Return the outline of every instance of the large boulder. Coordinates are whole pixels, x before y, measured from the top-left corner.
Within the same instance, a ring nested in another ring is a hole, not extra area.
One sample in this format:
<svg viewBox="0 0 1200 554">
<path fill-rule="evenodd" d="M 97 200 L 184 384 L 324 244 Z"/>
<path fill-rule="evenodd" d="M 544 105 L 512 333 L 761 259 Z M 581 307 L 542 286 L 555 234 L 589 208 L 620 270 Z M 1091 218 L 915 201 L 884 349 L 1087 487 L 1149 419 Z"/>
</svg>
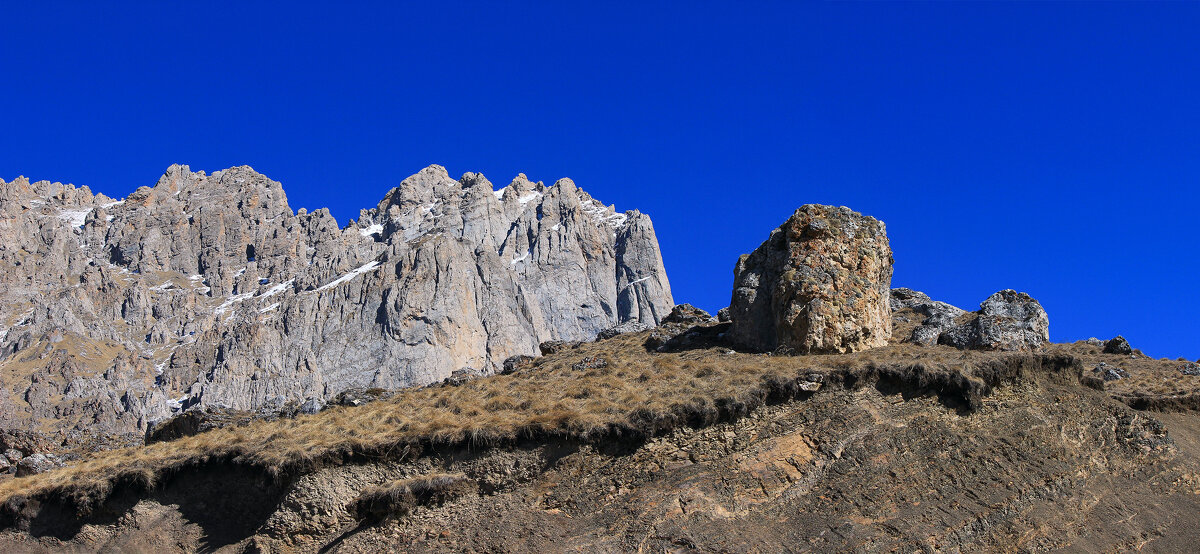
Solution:
<svg viewBox="0 0 1200 554">
<path fill-rule="evenodd" d="M 784 347 L 798 353 L 845 353 L 886 345 L 891 333 L 889 298 L 893 259 L 883 222 L 845 208 L 810 204 L 801 207 L 752 253 L 740 257 L 735 268 L 734 290 L 729 308 L 732 323 L 728 338 L 745 348 L 760 351 L 773 351 Z"/>
<path fill-rule="evenodd" d="M 998 350 L 1008 351 L 1037 349 L 1049 341 L 1048 326 L 1048 315 L 1039 303 L 1026 293 L 1007 289 L 993 294 L 980 305 L 980 310 L 969 315 L 961 322 L 941 332 L 936 343 L 963 349 Z"/>
</svg>

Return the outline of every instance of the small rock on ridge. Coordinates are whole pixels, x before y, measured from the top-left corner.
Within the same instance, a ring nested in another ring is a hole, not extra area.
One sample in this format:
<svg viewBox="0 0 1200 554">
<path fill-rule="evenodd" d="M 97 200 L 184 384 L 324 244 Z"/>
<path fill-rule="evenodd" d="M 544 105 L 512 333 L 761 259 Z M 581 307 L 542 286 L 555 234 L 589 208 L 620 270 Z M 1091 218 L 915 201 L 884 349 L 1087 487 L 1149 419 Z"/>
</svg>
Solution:
<svg viewBox="0 0 1200 554">
<path fill-rule="evenodd" d="M 697 324 L 712 322 L 712 316 L 707 312 L 690 304 L 685 303 L 674 306 L 671 311 L 662 321 L 663 323 Z"/>
<path fill-rule="evenodd" d="M 1123 336 L 1118 335 L 1118 336 L 1106 342 L 1103 349 L 1103 352 L 1109 354 L 1127 355 L 1133 353 L 1133 349 L 1128 342 Z"/>
<path fill-rule="evenodd" d="M 908 309 L 927 317 L 912 332 L 907 341 L 927 346 L 938 344 L 951 346 L 962 349 L 999 350 L 1009 351 L 1037 349 L 1049 341 L 1048 326 L 1048 315 L 1038 302 L 1027 294 L 1009 289 L 997 292 L 981 303 L 978 312 L 968 312 L 947 303 L 933 300 L 926 294 L 906 288 L 898 288 L 891 291 L 890 307 L 896 311 Z"/>
<path fill-rule="evenodd" d="M 972 314 L 969 320 L 948 329 L 939 336 L 938 343 L 965 349 L 999 350 L 1008 351 L 1037 349 L 1049 341 L 1048 326 L 1048 316 L 1040 304 L 1026 293 L 1007 289 L 993 294 L 980 305 L 980 310 Z"/>
</svg>

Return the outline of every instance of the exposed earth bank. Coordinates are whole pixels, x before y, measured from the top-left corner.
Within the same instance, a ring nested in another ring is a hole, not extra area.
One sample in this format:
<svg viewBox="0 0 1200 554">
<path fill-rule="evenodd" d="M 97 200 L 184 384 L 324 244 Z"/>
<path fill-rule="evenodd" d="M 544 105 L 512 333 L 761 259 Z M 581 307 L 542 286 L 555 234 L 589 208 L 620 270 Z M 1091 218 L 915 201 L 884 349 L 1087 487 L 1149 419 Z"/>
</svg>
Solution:
<svg viewBox="0 0 1200 554">
<path fill-rule="evenodd" d="M 1184 551 L 1200 539 L 1199 419 L 1192 413 L 1153 414 L 1137 411 L 1110 397 L 1080 360 L 1088 345 L 1056 345 L 1041 353 L 977 352 L 895 345 L 852 356 L 788 357 L 803 382 L 821 383 L 812 391 L 780 387 L 743 406 L 727 406 L 649 435 L 630 429 L 589 440 L 537 436 L 493 446 L 475 443 L 428 444 L 375 459 L 350 457 L 327 466 L 276 476 L 216 459 L 170 477 L 148 492 L 115 491 L 104 508 L 83 521 L 73 518 L 69 499 L 48 497 L 5 515 L 16 529 L 0 533 L 0 549 L 7 551 L 79 551 L 374 552 L 382 550 L 427 551 L 832 551 L 1127 550 Z M 348 507 L 372 486 L 437 474 L 461 478 L 457 491 L 435 498 L 399 500 L 393 514 L 358 516 Z M 523 372 L 549 371 L 567 362 L 627 352 L 649 334 L 643 331 L 546 355 Z M 646 354 L 703 365 L 736 358 L 778 361 L 776 357 L 734 354 L 715 346 L 672 354 Z"/>
</svg>

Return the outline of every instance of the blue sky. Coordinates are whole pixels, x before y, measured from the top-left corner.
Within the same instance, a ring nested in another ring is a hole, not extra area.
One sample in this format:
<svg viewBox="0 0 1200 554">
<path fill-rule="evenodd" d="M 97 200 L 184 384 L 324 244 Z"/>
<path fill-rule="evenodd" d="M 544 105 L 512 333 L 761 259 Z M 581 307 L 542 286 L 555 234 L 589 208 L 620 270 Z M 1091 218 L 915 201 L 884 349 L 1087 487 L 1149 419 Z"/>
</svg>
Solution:
<svg viewBox="0 0 1200 554">
<path fill-rule="evenodd" d="M 117 197 L 149 184 L 172 162 L 208 171 L 246 163 L 284 184 L 293 208 L 329 207 L 343 224 L 408 175 L 433 162 L 456 174 L 479 170 L 500 186 L 519 171 L 548 183 L 567 175 L 602 201 L 652 215 L 676 298 L 712 310 L 728 304 L 735 258 L 755 247 L 797 207 L 808 202 L 844 205 L 886 221 L 896 260 L 894 285 L 912 287 L 968 309 L 1003 287 L 1028 291 L 1047 308 L 1055 342 L 1123 334 L 1151 356 L 1200 358 L 1200 221 L 1200 3 L 603 3 L 445 3 L 399 4 L 167 3 L 121 4 L 43 2 L 0 6 L 0 117 L 0 176 L 71 181 Z"/>
</svg>

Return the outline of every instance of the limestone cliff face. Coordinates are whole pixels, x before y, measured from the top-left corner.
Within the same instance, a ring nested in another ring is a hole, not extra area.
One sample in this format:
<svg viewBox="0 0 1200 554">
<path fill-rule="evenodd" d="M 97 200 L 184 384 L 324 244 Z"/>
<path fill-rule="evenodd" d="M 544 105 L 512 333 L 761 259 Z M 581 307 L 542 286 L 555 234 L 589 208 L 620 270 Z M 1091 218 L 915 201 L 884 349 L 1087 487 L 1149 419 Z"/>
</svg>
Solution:
<svg viewBox="0 0 1200 554">
<path fill-rule="evenodd" d="M 520 176 L 498 191 L 482 175 L 469 173 L 454 181 L 441 166 L 431 166 L 404 180 L 376 205 L 342 228 L 326 210 L 292 212 L 281 185 L 245 166 L 207 174 L 172 165 L 154 187 L 142 187 L 121 201 L 59 183 L 0 182 L 0 427 L 129 432 L 188 406 L 218 405 L 241 409 L 272 407 L 309 398 L 324 399 L 352 387 L 398 388 L 435 382 L 462 368 L 493 372 L 509 355 L 537 353 L 540 341 L 587 340 L 604 328 L 630 320 L 655 325 L 674 306 L 651 220 L 637 211 L 616 213 L 564 178 L 548 187 Z"/>
</svg>

